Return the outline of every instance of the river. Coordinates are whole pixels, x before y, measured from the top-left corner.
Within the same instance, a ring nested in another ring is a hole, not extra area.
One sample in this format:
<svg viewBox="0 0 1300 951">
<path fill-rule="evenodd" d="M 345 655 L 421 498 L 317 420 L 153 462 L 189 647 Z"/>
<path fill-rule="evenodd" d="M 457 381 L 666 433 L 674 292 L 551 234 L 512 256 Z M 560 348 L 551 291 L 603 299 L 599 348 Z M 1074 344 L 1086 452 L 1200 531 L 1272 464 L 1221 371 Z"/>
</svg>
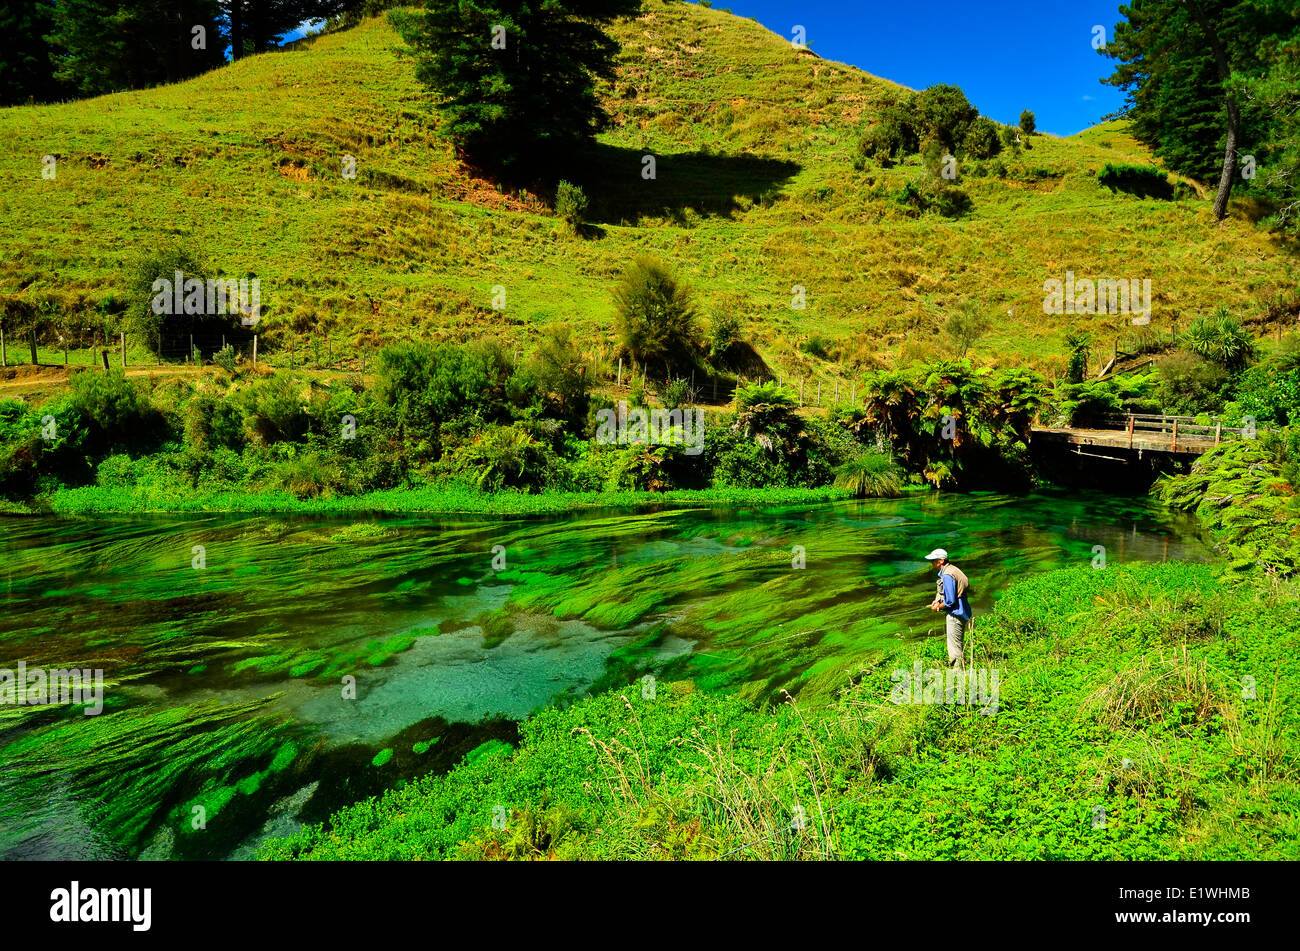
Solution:
<svg viewBox="0 0 1300 951">
<path fill-rule="evenodd" d="M 858 668 L 901 640 L 940 634 L 941 618 L 926 609 L 935 587 L 924 554 L 943 546 L 970 577 L 977 620 L 1009 582 L 1032 571 L 1092 562 L 1100 544 L 1109 563 L 1210 558 L 1192 522 L 1144 500 L 1056 490 L 1028 496 L 921 494 L 906 498 L 765 509 L 673 509 L 531 518 L 179 516 L 76 519 L 0 518 L 0 670 L 70 668 L 104 671 L 103 710 L 95 716 L 72 704 L 0 705 L 0 858 L 242 858 L 263 840 L 432 770 L 445 770 L 485 745 L 514 740 L 516 722 L 544 705 L 569 703 L 593 690 L 689 676 L 703 689 L 732 691 L 762 702 L 788 690 L 806 704 L 822 702 Z"/>
</svg>

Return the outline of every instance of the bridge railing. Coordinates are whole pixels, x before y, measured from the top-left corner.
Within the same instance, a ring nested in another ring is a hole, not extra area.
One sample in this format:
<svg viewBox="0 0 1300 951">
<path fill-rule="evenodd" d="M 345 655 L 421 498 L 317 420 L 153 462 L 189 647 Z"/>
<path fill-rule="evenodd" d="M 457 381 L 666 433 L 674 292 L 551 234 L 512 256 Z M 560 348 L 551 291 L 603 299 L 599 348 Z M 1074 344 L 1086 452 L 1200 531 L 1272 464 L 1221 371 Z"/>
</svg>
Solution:
<svg viewBox="0 0 1300 951">
<path fill-rule="evenodd" d="M 1103 424 L 1127 431 L 1131 447 L 1134 436 L 1169 435 L 1171 444 L 1171 450 L 1176 451 L 1180 436 L 1183 440 L 1210 441 L 1217 445 L 1226 440 L 1245 438 L 1245 430 L 1239 427 L 1224 426 L 1220 419 L 1208 424 L 1196 422 L 1196 417 L 1136 414 L 1110 414 L 1101 418 Z"/>
</svg>

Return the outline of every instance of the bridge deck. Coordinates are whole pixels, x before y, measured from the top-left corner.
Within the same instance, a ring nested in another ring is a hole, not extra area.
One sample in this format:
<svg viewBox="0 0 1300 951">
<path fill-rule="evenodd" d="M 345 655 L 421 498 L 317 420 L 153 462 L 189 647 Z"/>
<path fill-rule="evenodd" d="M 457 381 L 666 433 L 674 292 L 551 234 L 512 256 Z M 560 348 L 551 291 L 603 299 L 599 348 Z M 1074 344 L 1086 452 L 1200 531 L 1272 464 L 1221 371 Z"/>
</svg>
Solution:
<svg viewBox="0 0 1300 951">
<path fill-rule="evenodd" d="M 1033 438 L 1076 445 L 1173 453 L 1180 455 L 1199 455 L 1217 445 L 1214 438 L 1198 434 L 1186 436 L 1180 433 L 1175 444 L 1171 433 L 1134 431 L 1131 435 L 1127 430 L 1093 429 L 1078 429 L 1047 427 L 1035 427 L 1032 431 Z"/>
</svg>

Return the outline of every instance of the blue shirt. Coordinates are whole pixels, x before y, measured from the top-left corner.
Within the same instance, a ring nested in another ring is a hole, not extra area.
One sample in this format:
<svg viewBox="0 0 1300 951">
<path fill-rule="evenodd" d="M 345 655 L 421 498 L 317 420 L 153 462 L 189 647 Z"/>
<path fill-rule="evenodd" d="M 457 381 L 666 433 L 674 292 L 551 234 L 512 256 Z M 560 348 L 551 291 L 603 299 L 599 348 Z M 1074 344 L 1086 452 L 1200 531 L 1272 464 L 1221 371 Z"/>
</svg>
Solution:
<svg viewBox="0 0 1300 951">
<path fill-rule="evenodd" d="M 942 583 L 944 610 L 956 617 L 967 620 L 971 619 L 971 611 L 968 600 L 964 594 L 958 599 L 956 591 L 956 579 L 951 575 L 940 572 L 940 576 Z"/>
</svg>

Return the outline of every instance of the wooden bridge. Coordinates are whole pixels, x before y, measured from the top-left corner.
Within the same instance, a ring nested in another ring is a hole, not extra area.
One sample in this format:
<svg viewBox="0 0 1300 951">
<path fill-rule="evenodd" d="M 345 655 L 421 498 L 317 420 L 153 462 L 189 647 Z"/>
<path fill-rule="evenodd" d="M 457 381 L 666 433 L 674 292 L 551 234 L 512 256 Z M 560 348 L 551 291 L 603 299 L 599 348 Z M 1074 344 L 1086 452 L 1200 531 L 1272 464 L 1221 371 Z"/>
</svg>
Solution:
<svg viewBox="0 0 1300 951">
<path fill-rule="evenodd" d="M 1197 423 L 1194 417 L 1139 415 L 1105 416 L 1099 420 L 1101 428 L 1033 427 L 1032 440 L 1068 444 L 1077 455 L 1127 462 L 1129 458 L 1084 451 L 1085 447 L 1117 449 L 1135 453 L 1138 460 L 1147 452 L 1184 456 L 1196 456 L 1228 440 L 1243 438 L 1243 429 L 1223 426 L 1220 420 L 1208 425 Z"/>
</svg>

